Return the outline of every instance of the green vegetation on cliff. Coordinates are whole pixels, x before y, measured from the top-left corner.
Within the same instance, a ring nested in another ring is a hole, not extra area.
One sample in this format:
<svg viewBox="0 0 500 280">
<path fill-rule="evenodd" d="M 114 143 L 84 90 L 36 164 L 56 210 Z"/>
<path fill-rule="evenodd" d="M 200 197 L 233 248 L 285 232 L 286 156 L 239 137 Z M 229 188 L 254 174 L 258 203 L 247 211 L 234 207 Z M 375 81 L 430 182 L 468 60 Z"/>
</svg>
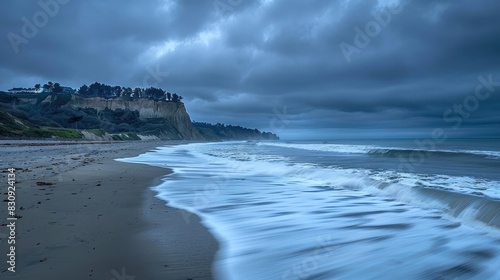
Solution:
<svg viewBox="0 0 500 280">
<path fill-rule="evenodd" d="M 4 111 L 0 111 L 0 136 L 15 137 L 38 138 L 48 138 L 55 137 L 60 138 L 77 139 L 82 137 L 82 134 L 75 129 L 62 128 L 48 127 L 42 127 L 34 125 L 30 122 L 26 120 L 22 120 Z"/>
</svg>

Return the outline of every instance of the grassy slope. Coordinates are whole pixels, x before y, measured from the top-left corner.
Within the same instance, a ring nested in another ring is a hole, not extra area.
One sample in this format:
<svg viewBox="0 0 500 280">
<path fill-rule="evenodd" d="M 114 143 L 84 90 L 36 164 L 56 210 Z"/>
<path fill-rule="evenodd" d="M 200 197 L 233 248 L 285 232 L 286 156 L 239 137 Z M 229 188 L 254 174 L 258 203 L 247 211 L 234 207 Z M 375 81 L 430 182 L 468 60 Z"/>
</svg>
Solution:
<svg viewBox="0 0 500 280">
<path fill-rule="evenodd" d="M 18 137 L 41 138 L 50 138 L 55 137 L 62 138 L 75 139 L 82 138 L 82 134 L 74 129 L 62 128 L 42 127 L 38 127 L 31 124 L 25 121 L 19 119 L 6 112 L 0 111 L 0 135 L 11 137 Z"/>
</svg>

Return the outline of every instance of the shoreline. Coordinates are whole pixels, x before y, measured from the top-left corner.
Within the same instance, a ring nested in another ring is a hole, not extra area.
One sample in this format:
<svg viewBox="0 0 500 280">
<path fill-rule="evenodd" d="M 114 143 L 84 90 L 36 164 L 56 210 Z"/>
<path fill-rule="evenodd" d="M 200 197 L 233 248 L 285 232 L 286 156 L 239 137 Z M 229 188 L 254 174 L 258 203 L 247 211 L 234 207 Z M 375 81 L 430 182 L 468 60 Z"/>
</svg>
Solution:
<svg viewBox="0 0 500 280">
<path fill-rule="evenodd" d="M 167 202 L 159 199 L 151 188 L 161 183 L 163 177 L 171 173 L 170 169 L 142 164 L 121 162 L 114 159 L 136 156 L 161 146 L 188 143 L 185 141 L 153 141 L 140 143 L 132 142 L 67 145 L 54 145 L 54 149 L 23 145 L 2 147 L 2 170 L 11 167 L 16 168 L 17 214 L 24 217 L 17 220 L 16 249 L 16 272 L 0 272 L 1 279 L 36 279 L 42 275 L 48 279 L 110 279 L 127 276 L 134 276 L 139 279 L 212 279 L 212 264 L 218 248 L 218 242 L 200 222 L 200 218 L 194 214 L 190 223 L 186 224 L 179 209 L 166 206 Z M 7 269 L 7 242 L 0 242 L 0 260 L 3 264 L 0 271 Z M 1 203 L 0 214 L 7 218 L 7 203 Z M 7 173 L 2 172 L 2 176 L 5 181 Z"/>
</svg>

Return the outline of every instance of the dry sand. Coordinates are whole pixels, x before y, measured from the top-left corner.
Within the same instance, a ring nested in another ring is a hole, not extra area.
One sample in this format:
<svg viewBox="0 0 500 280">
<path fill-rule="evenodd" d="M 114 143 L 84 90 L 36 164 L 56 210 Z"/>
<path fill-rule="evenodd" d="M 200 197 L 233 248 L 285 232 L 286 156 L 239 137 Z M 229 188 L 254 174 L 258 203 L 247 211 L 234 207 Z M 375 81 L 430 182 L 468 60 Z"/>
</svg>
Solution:
<svg viewBox="0 0 500 280">
<path fill-rule="evenodd" d="M 211 267 L 218 244 L 196 216 L 191 216 L 190 223 L 186 223 L 180 210 L 165 206 L 165 202 L 154 197 L 154 193 L 149 187 L 160 183 L 161 177 L 170 173 L 170 169 L 114 161 L 115 158 L 132 157 L 161 146 L 180 142 L 118 142 L 93 144 L 80 142 L 60 145 L 56 142 L 40 142 L 0 141 L 2 185 L 2 200 L 6 198 L 7 184 L 7 168 L 16 167 L 16 190 L 17 214 L 22 216 L 16 223 L 16 273 L 8 271 L 0 273 L 0 279 L 108 279 L 125 280 L 160 279 L 212 279 Z M 8 246 L 6 238 L 7 230 L 5 226 L 0 228 L 0 272 L 8 268 L 7 260 Z M 7 203 L 3 201 L 0 205 L 0 216 L 7 224 Z"/>
</svg>

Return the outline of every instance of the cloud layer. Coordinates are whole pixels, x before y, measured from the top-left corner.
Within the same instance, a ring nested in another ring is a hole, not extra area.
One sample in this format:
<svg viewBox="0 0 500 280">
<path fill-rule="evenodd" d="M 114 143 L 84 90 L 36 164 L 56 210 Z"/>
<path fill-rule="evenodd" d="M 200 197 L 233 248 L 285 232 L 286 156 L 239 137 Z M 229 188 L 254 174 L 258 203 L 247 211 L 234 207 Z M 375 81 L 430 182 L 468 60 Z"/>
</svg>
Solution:
<svg viewBox="0 0 500 280">
<path fill-rule="evenodd" d="M 314 130 L 314 137 L 427 137 L 434 128 L 444 128 L 452 136 L 460 137 L 481 136 L 500 136 L 499 123 L 500 83 L 500 2 L 494 0 L 376 1 L 344 0 L 337 1 L 231 0 L 201 1 L 192 0 L 108 1 L 41 0 L 37 1 L 7 1 L 0 12 L 1 44 L 0 84 L 3 90 L 19 86 L 27 87 L 50 80 L 75 87 L 97 81 L 113 85 L 134 86 L 157 86 L 183 95 L 193 120 L 237 124 L 276 132 L 288 138 L 300 137 Z M 475 94 L 479 86 L 481 95 Z"/>
</svg>

